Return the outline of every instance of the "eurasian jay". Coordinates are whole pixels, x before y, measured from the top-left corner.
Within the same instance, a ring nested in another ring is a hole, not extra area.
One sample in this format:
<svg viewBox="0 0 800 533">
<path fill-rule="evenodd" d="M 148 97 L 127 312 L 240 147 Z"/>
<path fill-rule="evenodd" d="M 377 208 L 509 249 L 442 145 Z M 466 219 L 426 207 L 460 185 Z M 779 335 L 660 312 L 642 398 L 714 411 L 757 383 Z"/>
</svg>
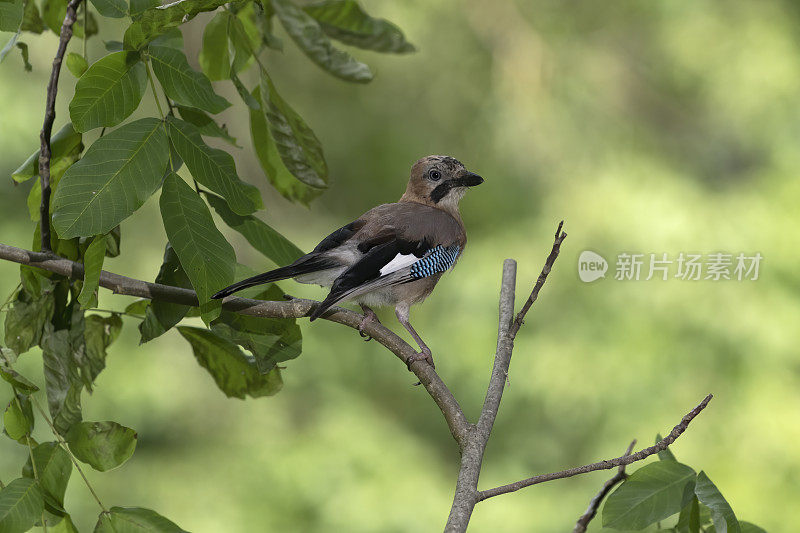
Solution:
<svg viewBox="0 0 800 533">
<path fill-rule="evenodd" d="M 369 306 L 394 306 L 397 318 L 419 345 L 420 350 L 407 364 L 423 359 L 433 364 L 431 351 L 409 322 L 410 306 L 423 301 L 432 291 L 444 272 L 451 268 L 463 252 L 466 242 L 465 228 L 458 209 L 459 202 L 468 188 L 483 183 L 483 178 L 467 170 L 462 163 L 452 157 L 432 155 L 421 159 L 413 165 L 406 191 L 397 203 L 379 205 L 352 222 L 333 232 L 318 244 L 314 250 L 289 265 L 243 280 L 216 293 L 213 298 L 219 299 L 251 286 L 292 278 L 301 283 L 315 284 L 331 288 L 327 297 L 310 315 L 311 322 L 324 314 L 330 307 L 343 300 L 352 300 L 360 305 L 365 314 L 359 330 L 362 334 L 366 323 L 378 318 Z"/>
</svg>

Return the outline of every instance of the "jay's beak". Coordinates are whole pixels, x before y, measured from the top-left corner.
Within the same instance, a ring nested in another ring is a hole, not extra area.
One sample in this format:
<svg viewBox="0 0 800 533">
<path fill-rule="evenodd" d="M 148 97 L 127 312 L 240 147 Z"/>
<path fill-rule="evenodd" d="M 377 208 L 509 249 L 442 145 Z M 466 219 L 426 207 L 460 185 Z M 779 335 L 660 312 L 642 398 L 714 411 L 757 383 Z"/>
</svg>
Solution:
<svg viewBox="0 0 800 533">
<path fill-rule="evenodd" d="M 480 176 L 471 172 L 468 172 L 453 180 L 452 181 L 452 185 L 455 187 L 471 187 L 479 185 L 484 182 L 484 179 Z"/>
</svg>

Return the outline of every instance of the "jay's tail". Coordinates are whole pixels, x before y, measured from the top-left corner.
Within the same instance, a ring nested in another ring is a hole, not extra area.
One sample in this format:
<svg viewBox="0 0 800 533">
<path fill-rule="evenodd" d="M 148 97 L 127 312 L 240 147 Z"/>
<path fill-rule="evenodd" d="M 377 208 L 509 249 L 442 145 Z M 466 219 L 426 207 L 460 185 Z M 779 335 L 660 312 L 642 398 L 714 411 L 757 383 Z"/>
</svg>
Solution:
<svg viewBox="0 0 800 533">
<path fill-rule="evenodd" d="M 242 280 L 221 290 L 212 296 L 213 299 L 221 299 L 241 290 L 258 285 L 277 281 L 332 268 L 336 266 L 334 263 L 321 257 L 308 254 L 290 265 L 283 267 Z"/>
</svg>

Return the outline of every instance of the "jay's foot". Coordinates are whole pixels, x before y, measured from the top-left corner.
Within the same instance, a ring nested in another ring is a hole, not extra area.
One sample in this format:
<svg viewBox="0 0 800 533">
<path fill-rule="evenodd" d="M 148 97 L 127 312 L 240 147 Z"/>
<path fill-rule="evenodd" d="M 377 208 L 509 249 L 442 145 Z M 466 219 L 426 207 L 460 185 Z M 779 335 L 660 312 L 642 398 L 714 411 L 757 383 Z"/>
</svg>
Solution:
<svg viewBox="0 0 800 533">
<path fill-rule="evenodd" d="M 362 309 L 364 312 L 364 316 L 359 325 L 358 329 L 360 336 L 364 338 L 365 343 L 373 338 L 364 332 L 364 328 L 371 323 L 376 323 L 380 324 L 380 321 L 377 316 L 375 312 L 370 308 L 364 305 L 361 305 Z"/>
<path fill-rule="evenodd" d="M 408 358 L 406 362 L 409 371 L 411 371 L 411 365 L 415 362 L 424 360 L 428 362 L 432 368 L 436 368 L 433 360 L 431 351 L 428 349 L 424 349 L 420 352 L 416 353 Z"/>
</svg>

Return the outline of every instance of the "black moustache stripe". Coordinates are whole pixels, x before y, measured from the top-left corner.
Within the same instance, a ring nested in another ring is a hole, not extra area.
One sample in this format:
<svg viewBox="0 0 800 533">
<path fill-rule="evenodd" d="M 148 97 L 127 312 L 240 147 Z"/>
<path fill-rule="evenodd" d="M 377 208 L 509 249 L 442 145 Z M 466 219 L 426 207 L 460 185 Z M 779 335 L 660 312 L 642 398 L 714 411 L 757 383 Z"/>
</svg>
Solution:
<svg viewBox="0 0 800 533">
<path fill-rule="evenodd" d="M 446 196 L 453 187 L 454 186 L 451 181 L 446 181 L 435 187 L 430 196 L 431 200 L 435 203 L 437 203 Z"/>
</svg>

